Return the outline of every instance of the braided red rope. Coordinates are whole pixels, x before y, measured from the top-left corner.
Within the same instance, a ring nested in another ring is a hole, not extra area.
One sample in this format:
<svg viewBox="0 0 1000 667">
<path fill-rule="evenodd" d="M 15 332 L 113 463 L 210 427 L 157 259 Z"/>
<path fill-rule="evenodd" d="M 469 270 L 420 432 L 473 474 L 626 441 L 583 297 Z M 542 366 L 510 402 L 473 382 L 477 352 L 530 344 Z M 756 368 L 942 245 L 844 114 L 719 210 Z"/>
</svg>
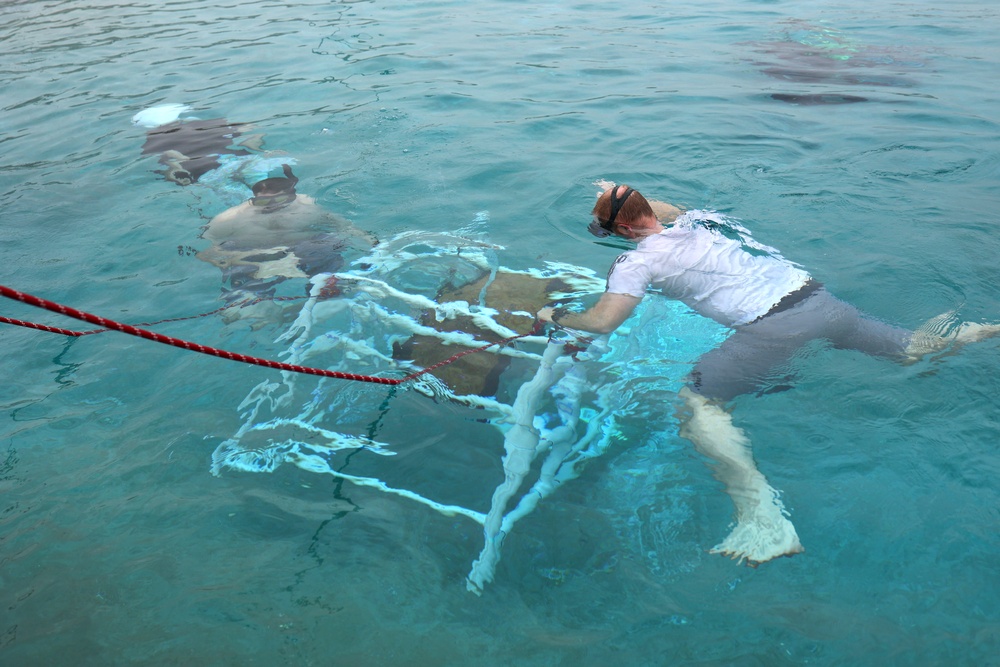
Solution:
<svg viewBox="0 0 1000 667">
<path fill-rule="evenodd" d="M 107 328 L 94 329 L 85 331 L 78 331 L 44 325 L 32 322 L 0 316 L 0 323 L 5 323 L 73 337 L 79 337 L 107 332 L 112 330 Z M 131 326 L 146 327 L 166 323 L 184 321 L 209 316 L 223 311 L 233 307 L 249 305 L 255 302 L 239 302 L 226 305 L 211 311 L 192 316 L 163 319 L 152 322 L 139 323 Z"/>
<path fill-rule="evenodd" d="M 514 340 L 531 335 L 537 331 L 512 336 L 471 350 L 466 350 L 429 367 L 401 378 L 388 378 L 355 374 L 303 366 L 259 358 L 210 347 L 157 333 L 88 313 L 0 285 L 0 296 L 101 326 L 109 330 L 113 330 L 191 351 L 235 361 L 281 370 L 326 377 L 394 386 L 406 382 L 472 353 L 483 351 L 491 347 L 506 344 Z M 69 336 L 83 336 L 97 331 L 79 332 L 4 317 L 0 317 L 1 322 Z"/>
</svg>

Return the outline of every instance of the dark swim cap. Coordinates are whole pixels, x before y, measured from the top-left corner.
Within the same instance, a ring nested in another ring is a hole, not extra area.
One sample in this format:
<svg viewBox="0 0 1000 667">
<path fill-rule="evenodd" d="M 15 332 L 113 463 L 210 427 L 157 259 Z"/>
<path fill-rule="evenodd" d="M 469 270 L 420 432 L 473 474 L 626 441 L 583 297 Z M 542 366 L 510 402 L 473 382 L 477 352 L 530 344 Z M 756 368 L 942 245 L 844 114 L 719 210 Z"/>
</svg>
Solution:
<svg viewBox="0 0 1000 667">
<path fill-rule="evenodd" d="M 290 165 L 285 164 L 281 166 L 286 177 L 278 177 L 268 178 L 255 183 L 252 187 L 252 192 L 256 197 L 262 194 L 295 193 L 295 186 L 299 179 L 293 175 Z"/>
</svg>

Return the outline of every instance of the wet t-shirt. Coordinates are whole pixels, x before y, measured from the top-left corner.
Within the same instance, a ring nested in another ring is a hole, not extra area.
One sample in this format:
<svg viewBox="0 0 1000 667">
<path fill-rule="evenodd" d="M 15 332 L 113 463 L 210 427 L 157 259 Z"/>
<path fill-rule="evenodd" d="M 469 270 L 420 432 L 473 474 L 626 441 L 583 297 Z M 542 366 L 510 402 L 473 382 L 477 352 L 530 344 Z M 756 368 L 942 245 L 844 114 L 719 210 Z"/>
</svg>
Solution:
<svg viewBox="0 0 1000 667">
<path fill-rule="evenodd" d="M 684 303 L 697 313 L 730 327 L 746 324 L 764 315 L 787 294 L 803 286 L 810 277 L 807 273 L 782 257 L 773 249 L 754 242 L 740 225 L 716 213 L 704 211 L 688 211 L 662 232 L 645 238 L 634 249 L 619 256 L 609 272 L 606 292 L 642 297 L 651 289 Z"/>
</svg>

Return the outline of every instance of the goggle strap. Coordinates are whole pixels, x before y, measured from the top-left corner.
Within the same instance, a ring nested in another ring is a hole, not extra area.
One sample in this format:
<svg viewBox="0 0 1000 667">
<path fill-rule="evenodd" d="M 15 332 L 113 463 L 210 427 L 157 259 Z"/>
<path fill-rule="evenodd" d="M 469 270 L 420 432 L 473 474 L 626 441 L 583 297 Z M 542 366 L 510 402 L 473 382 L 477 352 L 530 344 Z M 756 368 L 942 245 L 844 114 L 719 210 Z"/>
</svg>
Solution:
<svg viewBox="0 0 1000 667">
<path fill-rule="evenodd" d="M 626 186 L 626 192 L 620 197 L 617 196 L 618 184 L 612 188 L 611 197 L 611 214 L 607 223 L 607 229 L 610 231 L 613 226 L 618 215 L 623 205 L 628 198 L 634 191 L 631 187 Z"/>
</svg>

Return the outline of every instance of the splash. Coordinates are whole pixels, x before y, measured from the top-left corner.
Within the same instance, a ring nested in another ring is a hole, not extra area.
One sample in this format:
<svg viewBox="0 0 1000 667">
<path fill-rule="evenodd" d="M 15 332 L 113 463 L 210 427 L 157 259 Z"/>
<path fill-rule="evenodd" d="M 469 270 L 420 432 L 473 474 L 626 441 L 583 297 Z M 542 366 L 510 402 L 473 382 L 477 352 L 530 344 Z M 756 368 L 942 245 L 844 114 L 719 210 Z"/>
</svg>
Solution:
<svg viewBox="0 0 1000 667">
<path fill-rule="evenodd" d="M 418 393 L 434 401 L 471 410 L 503 436 L 505 479 L 495 491 L 487 513 L 434 499 L 416 491 L 393 486 L 375 476 L 350 474 L 343 470 L 344 454 L 394 457 L 393 444 L 377 440 L 377 429 L 357 418 L 382 401 L 381 389 L 284 373 L 280 381 L 266 380 L 254 387 L 239 406 L 243 425 L 213 452 L 211 471 L 217 476 L 230 471 L 271 473 L 285 463 L 411 500 L 447 516 L 465 516 L 484 527 L 484 547 L 469 576 L 468 589 L 479 594 L 493 577 L 504 536 L 545 497 L 579 474 L 582 463 L 605 452 L 615 433 L 613 392 L 589 375 L 591 363 L 606 353 L 606 339 L 579 341 L 572 337 L 527 336 L 519 347 L 507 346 L 494 351 L 497 356 L 521 361 L 524 368 L 535 368 L 534 377 L 519 388 L 511 404 L 493 395 L 460 393 L 442 379 L 427 374 L 395 391 Z M 408 232 L 389 239 L 355 262 L 356 270 L 314 276 L 309 297 L 279 341 L 288 345 L 281 355 L 286 362 L 373 375 L 398 376 L 419 368 L 397 352 L 413 336 L 433 339 L 448 351 L 479 347 L 490 340 L 518 333 L 504 322 L 530 315 L 496 308 L 486 289 L 492 285 L 531 283 L 555 287 L 546 300 L 576 298 L 603 290 L 603 282 L 590 270 L 552 262 L 536 270 L 516 271 L 497 265 L 495 244 L 447 234 Z M 472 300 L 441 300 L 435 296 L 453 292 L 456 285 L 471 285 Z M 342 292 L 340 298 L 324 300 L 319 296 L 331 274 Z M 542 458 L 536 482 L 524 493 L 521 488 L 537 458 Z M 461 320 L 465 330 L 449 328 L 448 323 Z"/>
</svg>

